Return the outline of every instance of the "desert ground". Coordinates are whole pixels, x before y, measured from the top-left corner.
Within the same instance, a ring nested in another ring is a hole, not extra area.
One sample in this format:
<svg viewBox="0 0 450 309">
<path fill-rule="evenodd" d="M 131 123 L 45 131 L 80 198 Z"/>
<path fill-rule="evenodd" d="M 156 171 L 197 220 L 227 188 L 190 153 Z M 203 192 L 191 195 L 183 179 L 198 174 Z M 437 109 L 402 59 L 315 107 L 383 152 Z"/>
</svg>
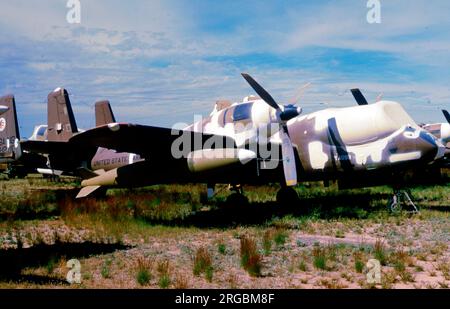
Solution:
<svg viewBox="0 0 450 309">
<path fill-rule="evenodd" d="M 249 200 L 249 205 L 235 205 L 225 202 L 229 193 L 226 186 L 218 186 L 217 194 L 211 201 L 205 201 L 203 194 L 205 187 L 201 185 L 182 185 L 156 186 L 132 190 L 119 189 L 109 190 L 106 197 L 74 200 L 79 183 L 74 179 L 68 178 L 52 181 L 36 176 L 29 176 L 25 179 L 0 180 L 0 288 L 336 288 L 448 288 L 450 284 L 450 211 L 450 182 L 410 189 L 414 200 L 420 207 L 420 213 L 412 213 L 406 210 L 393 214 L 386 210 L 392 191 L 389 187 L 379 187 L 338 191 L 337 186 L 324 187 L 320 184 L 306 183 L 296 188 L 301 199 L 298 205 L 278 205 L 274 200 L 279 186 L 244 187 L 244 191 Z M 68 271 L 67 262 L 76 258 L 80 263 L 81 282 L 69 284 L 66 279 Z M 367 263 L 372 258 L 381 263 L 381 282 L 369 282 L 366 275 L 372 269 Z"/>
</svg>

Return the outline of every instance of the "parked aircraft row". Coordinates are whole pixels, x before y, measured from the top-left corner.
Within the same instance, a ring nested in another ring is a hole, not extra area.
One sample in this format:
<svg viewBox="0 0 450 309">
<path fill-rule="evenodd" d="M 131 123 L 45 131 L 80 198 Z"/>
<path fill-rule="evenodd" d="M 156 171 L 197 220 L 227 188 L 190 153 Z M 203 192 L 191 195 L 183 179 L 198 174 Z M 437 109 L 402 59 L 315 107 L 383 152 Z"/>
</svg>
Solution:
<svg viewBox="0 0 450 309">
<path fill-rule="evenodd" d="M 258 95 L 246 97 L 242 102 L 217 101 L 210 116 L 182 129 L 165 128 L 127 123 L 117 123 L 108 101 L 96 102 L 96 127 L 85 131 L 78 130 L 67 91 L 59 87 L 48 95 L 48 125 L 37 126 L 30 140 L 20 140 L 13 95 L 0 98 L 0 161 L 12 163 L 25 159 L 30 155 L 45 159 L 36 168 L 51 174 L 71 174 L 83 178 L 81 190 L 77 197 L 83 197 L 111 187 L 136 187 L 156 184 L 179 183 L 206 183 L 211 192 L 215 184 L 223 183 L 230 184 L 239 195 L 241 184 L 281 183 L 281 188 L 277 196 L 278 201 L 291 201 L 297 197 L 292 187 L 301 181 L 335 180 L 343 184 L 358 184 L 362 178 L 367 185 L 382 183 L 392 185 L 396 190 L 406 185 L 403 175 L 409 170 L 415 170 L 435 164 L 444 164 L 449 155 L 450 131 L 450 118 L 446 111 L 447 123 L 431 124 L 419 126 L 397 102 L 380 100 L 370 105 L 358 89 L 351 90 L 359 105 L 342 108 L 330 108 L 303 115 L 300 107 L 292 104 L 283 105 L 276 102 L 272 96 L 248 74 L 241 74 Z"/>
</svg>

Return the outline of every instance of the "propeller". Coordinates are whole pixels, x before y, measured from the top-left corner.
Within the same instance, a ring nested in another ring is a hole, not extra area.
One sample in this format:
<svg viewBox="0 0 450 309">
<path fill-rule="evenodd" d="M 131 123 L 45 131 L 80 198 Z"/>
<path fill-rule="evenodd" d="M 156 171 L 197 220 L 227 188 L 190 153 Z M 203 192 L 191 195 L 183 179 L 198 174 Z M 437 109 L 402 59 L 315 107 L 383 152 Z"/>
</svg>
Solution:
<svg viewBox="0 0 450 309">
<path fill-rule="evenodd" d="M 261 98 L 263 100 L 270 106 L 276 110 L 276 113 L 278 122 L 282 128 L 280 131 L 280 135 L 282 142 L 282 149 L 283 167 L 286 184 L 288 186 L 293 186 L 297 184 L 297 175 L 295 157 L 292 143 L 288 132 L 287 121 L 297 116 L 301 113 L 302 109 L 292 104 L 281 106 L 275 101 L 271 95 L 248 74 L 242 73 L 243 77 Z"/>
<path fill-rule="evenodd" d="M 312 83 L 310 82 L 309 82 L 299 87 L 299 88 L 296 93 L 296 96 L 290 99 L 289 102 L 289 103 L 294 104 L 298 103 L 299 100 L 304 93 L 308 87 L 310 87 Z"/>
<path fill-rule="evenodd" d="M 450 113 L 446 110 L 442 110 L 442 112 L 444 115 L 444 116 L 449 124 L 450 124 Z"/>
<path fill-rule="evenodd" d="M 360 90 L 361 89 L 355 88 L 350 90 L 353 96 L 358 104 L 359 105 L 368 105 L 368 103 L 366 99 Z"/>
</svg>

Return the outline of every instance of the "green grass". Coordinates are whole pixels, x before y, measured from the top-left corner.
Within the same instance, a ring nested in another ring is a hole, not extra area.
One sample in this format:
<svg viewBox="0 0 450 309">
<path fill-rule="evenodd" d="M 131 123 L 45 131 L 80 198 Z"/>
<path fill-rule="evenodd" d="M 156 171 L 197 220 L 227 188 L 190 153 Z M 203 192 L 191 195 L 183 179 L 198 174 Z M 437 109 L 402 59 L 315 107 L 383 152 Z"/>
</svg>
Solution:
<svg viewBox="0 0 450 309">
<path fill-rule="evenodd" d="M 276 230 L 275 233 L 273 237 L 275 244 L 279 247 L 284 246 L 289 236 L 287 231 L 286 230 L 278 229 L 280 230 Z"/>
<path fill-rule="evenodd" d="M 226 253 L 226 246 L 223 242 L 219 242 L 221 243 L 218 243 L 217 248 L 218 246 L 218 252 L 223 255 L 227 254 Z"/>
<path fill-rule="evenodd" d="M 362 273 L 364 268 L 364 262 L 363 262 L 360 260 L 355 260 L 354 264 L 355 268 L 355 271 L 358 273 Z"/>
<path fill-rule="evenodd" d="M 157 270 L 159 274 L 158 285 L 160 288 L 165 289 L 169 287 L 171 283 L 170 272 L 170 264 L 169 260 L 162 260 L 160 261 L 159 261 L 157 266 Z"/>
<path fill-rule="evenodd" d="M 111 259 L 107 259 L 104 263 L 101 269 L 101 276 L 106 279 L 111 278 L 111 269 L 110 269 L 112 261 Z"/>
<path fill-rule="evenodd" d="M 323 248 L 319 246 L 315 246 L 312 251 L 313 259 L 313 265 L 316 269 L 321 270 L 327 270 L 327 263 L 328 257 L 325 248 Z"/>
<path fill-rule="evenodd" d="M 146 285 L 150 282 L 151 278 L 150 271 L 149 273 L 148 269 L 139 269 L 136 276 L 136 281 L 142 286 Z"/>
<path fill-rule="evenodd" d="M 272 250 L 272 230 L 266 230 L 263 235 L 263 240 L 262 240 L 264 255 L 270 255 Z"/>
<path fill-rule="evenodd" d="M 298 266 L 300 271 L 306 272 L 308 270 L 306 262 L 303 260 L 301 260 Z"/>
<path fill-rule="evenodd" d="M 136 262 L 136 280 L 139 285 L 143 286 L 148 285 L 152 277 L 151 271 L 152 267 L 152 261 L 144 256 L 139 256 Z"/>
<path fill-rule="evenodd" d="M 56 267 L 58 260 L 56 257 L 52 256 L 51 256 L 46 265 L 46 270 L 48 274 L 54 273 L 53 272 Z"/>
<path fill-rule="evenodd" d="M 199 247 L 201 248 L 197 249 L 196 254 L 194 260 L 193 273 L 195 276 L 199 276 L 200 274 L 205 273 L 205 276 L 208 281 L 212 281 L 213 271 L 212 258 L 208 250 L 204 247 Z"/>
<path fill-rule="evenodd" d="M 381 240 L 377 240 L 374 246 L 374 252 L 373 252 L 375 259 L 377 259 L 380 263 L 381 265 L 385 266 L 387 262 L 387 255 L 385 247 L 385 245 Z"/>
<path fill-rule="evenodd" d="M 159 278 L 158 285 L 161 289 L 166 289 L 170 286 L 171 280 L 169 274 L 164 274 Z"/>
</svg>

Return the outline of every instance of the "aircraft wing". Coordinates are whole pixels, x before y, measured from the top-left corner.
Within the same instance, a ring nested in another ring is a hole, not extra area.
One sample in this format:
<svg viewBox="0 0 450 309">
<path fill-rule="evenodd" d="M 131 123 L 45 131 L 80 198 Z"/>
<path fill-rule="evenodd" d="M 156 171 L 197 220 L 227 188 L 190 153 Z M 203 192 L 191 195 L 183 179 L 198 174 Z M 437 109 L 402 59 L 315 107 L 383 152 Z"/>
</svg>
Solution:
<svg viewBox="0 0 450 309">
<path fill-rule="evenodd" d="M 69 143 L 61 141 L 42 141 L 30 140 L 26 140 L 20 142 L 22 149 L 28 152 L 44 154 L 63 153 L 70 153 L 72 150 L 71 146 Z"/>
<path fill-rule="evenodd" d="M 237 148 L 234 139 L 221 135 L 214 135 L 182 130 L 124 123 L 113 123 L 85 131 L 71 138 L 68 142 L 80 150 L 86 147 L 102 147 L 110 149 L 114 149 L 119 152 L 125 152 L 138 154 L 145 158 L 150 158 L 161 157 L 166 158 L 169 156 L 173 157 L 172 148 L 183 150 L 184 158 L 191 151 L 202 149 L 204 144 L 206 148 Z M 183 141 L 183 146 L 179 145 Z"/>
</svg>

